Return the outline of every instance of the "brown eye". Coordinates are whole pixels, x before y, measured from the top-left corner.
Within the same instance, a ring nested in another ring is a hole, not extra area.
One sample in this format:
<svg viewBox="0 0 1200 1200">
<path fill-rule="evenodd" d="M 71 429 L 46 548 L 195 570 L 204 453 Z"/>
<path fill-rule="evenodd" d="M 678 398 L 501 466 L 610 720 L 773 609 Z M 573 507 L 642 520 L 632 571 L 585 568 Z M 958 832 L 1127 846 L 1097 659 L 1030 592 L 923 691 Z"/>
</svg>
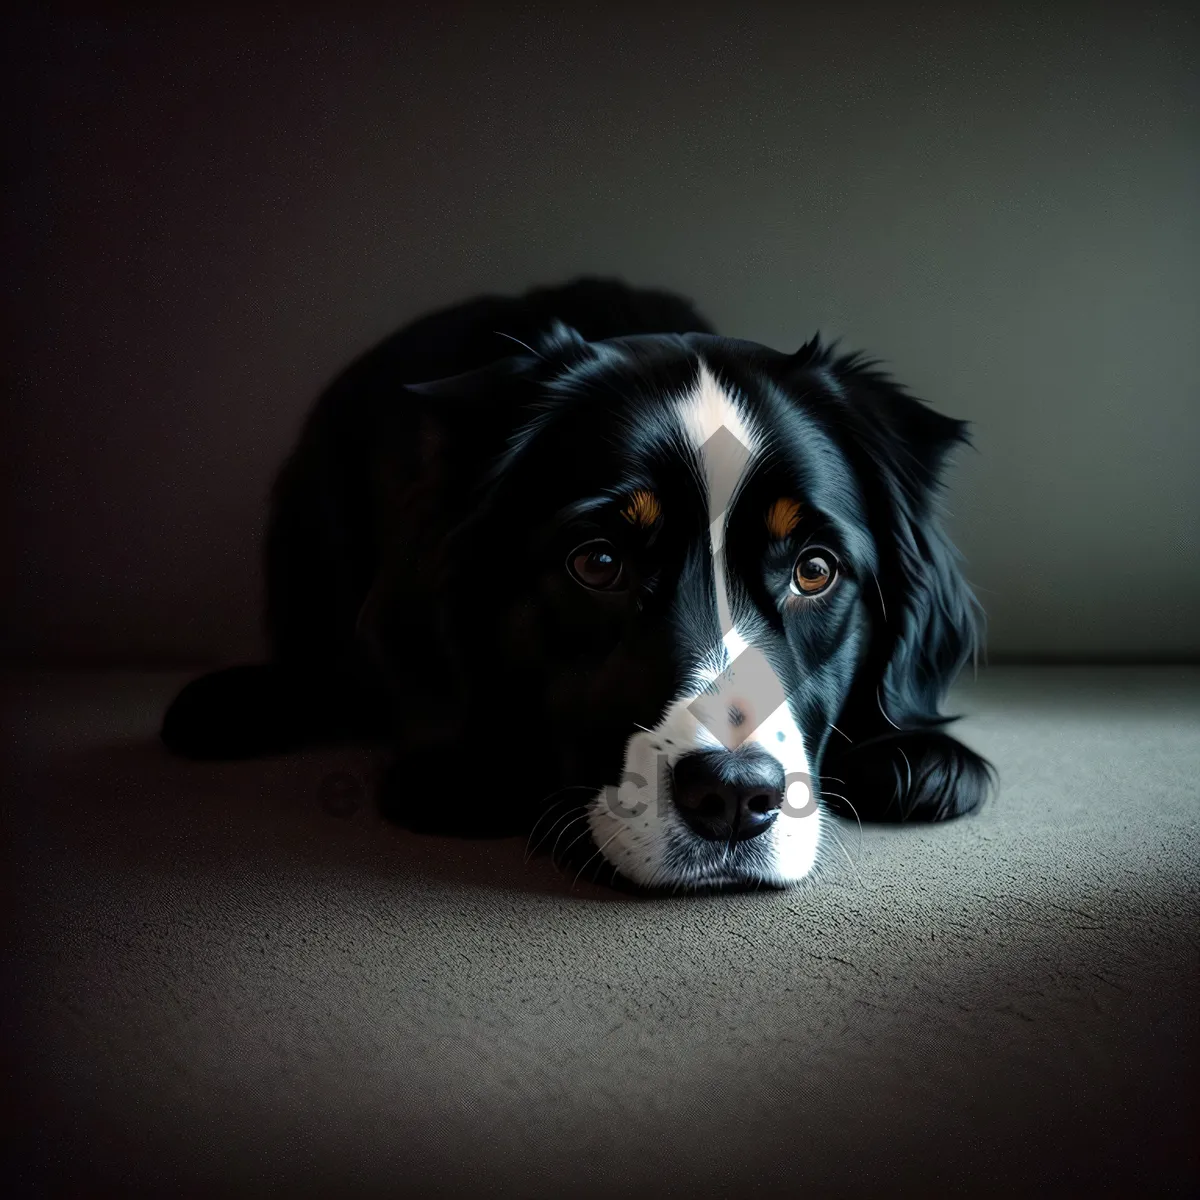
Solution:
<svg viewBox="0 0 1200 1200">
<path fill-rule="evenodd" d="M 792 589 L 796 593 L 808 596 L 816 596 L 831 588 L 837 577 L 839 563 L 837 557 L 830 550 L 820 547 L 808 547 L 802 553 L 797 561 L 793 572 Z"/>
<path fill-rule="evenodd" d="M 609 541 L 597 540 L 585 544 L 572 551 L 567 560 L 568 569 L 575 579 L 589 589 L 600 591 L 620 590 L 623 579 L 623 565 L 616 549 Z"/>
</svg>

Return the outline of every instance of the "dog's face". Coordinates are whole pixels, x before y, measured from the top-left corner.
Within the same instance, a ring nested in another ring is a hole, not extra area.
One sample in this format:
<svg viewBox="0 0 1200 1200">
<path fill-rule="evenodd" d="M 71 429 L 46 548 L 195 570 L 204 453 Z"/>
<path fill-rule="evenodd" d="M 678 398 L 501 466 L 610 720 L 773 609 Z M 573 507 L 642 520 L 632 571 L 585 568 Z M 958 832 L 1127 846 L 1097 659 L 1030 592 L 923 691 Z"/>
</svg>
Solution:
<svg viewBox="0 0 1200 1200">
<path fill-rule="evenodd" d="M 925 540 L 911 528 L 927 520 L 926 499 L 933 488 L 942 453 L 962 428 L 893 391 L 892 411 L 856 411 L 845 380 L 854 372 L 883 389 L 885 381 L 812 345 L 793 357 L 706 335 L 636 337 L 591 345 L 561 328 L 528 360 L 503 367 L 504 387 L 519 389 L 520 426 L 492 470 L 478 508 L 449 541 L 448 609 L 461 656 L 487 679 L 471 700 L 472 721 L 489 727 L 511 785 L 546 810 L 542 836 L 586 866 L 606 864 L 639 885 L 674 888 L 793 883 L 807 875 L 819 855 L 825 796 L 820 771 L 831 738 L 852 741 L 876 730 L 855 709 L 880 714 L 938 683 L 924 663 L 897 669 L 922 581 L 901 578 L 913 552 L 886 539 Z M 970 635 L 957 627 L 960 644 L 945 651 L 957 670 Z M 929 680 L 889 681 L 888 669 L 929 674 Z M 945 563 L 922 567 L 936 581 Z M 896 628 L 887 633 L 889 594 Z M 878 461 L 907 454 L 914 462 Z"/>
</svg>

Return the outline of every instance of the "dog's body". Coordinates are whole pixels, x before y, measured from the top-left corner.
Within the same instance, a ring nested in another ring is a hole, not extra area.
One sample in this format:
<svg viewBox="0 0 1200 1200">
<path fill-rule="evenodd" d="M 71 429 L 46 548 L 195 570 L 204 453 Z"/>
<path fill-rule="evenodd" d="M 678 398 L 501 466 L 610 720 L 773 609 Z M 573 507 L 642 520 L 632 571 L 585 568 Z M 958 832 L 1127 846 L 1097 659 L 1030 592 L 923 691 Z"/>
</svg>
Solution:
<svg viewBox="0 0 1200 1200">
<path fill-rule="evenodd" d="M 382 798 L 386 811 L 412 827 L 469 833 L 531 830 L 555 850 L 641 885 L 702 887 L 790 883 L 807 875 L 819 853 L 825 804 L 877 819 L 941 819 L 976 808 L 988 787 L 988 764 L 945 732 L 939 708 L 947 688 L 976 647 L 976 607 L 932 510 L 944 455 L 965 437 L 962 424 L 934 413 L 854 357 L 837 357 L 814 340 L 792 356 L 717 336 L 684 300 L 601 281 L 583 281 L 513 299 L 480 299 L 414 323 L 353 364 L 322 396 L 276 485 L 266 551 L 270 664 L 222 671 L 189 684 L 166 715 L 163 740 L 180 753 L 221 758 L 283 750 L 328 737 L 380 734 L 393 738 L 397 753 Z"/>
</svg>

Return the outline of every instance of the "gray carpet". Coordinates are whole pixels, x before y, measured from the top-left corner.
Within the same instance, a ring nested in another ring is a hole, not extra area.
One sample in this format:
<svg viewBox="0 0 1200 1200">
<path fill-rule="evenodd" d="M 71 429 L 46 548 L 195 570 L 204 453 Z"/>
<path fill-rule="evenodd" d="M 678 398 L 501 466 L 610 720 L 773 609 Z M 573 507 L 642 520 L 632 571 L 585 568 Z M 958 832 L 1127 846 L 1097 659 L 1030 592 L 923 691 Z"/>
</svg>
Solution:
<svg viewBox="0 0 1200 1200">
<path fill-rule="evenodd" d="M 150 738 L 178 675 L 11 675 L 5 691 L 6 815 L 10 988 L 18 1037 L 9 1058 L 21 1179 L 31 1191 L 553 1196 L 963 1193 L 1194 1194 L 1200 1181 L 1196 1152 L 1200 973 L 1200 672 L 1195 669 L 993 669 L 958 693 L 967 738 L 997 762 L 1003 792 L 978 817 L 939 827 L 837 829 L 841 840 L 812 884 L 795 892 L 646 900 L 571 882 L 542 857 L 525 866 L 521 841 L 462 842 L 416 837 L 378 823 L 362 793 L 370 756 L 345 750 L 235 766 L 172 762 Z"/>
</svg>

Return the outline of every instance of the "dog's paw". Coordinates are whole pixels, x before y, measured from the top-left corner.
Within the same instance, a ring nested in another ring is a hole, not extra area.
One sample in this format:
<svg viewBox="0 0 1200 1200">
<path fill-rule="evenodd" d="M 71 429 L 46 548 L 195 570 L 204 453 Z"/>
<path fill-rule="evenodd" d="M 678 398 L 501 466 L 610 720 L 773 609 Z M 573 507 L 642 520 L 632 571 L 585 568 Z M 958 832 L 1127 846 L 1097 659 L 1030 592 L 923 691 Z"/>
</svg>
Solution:
<svg viewBox="0 0 1200 1200">
<path fill-rule="evenodd" d="M 995 784 L 995 771 L 986 759 L 949 734 L 937 729 L 894 732 L 847 748 L 830 762 L 828 778 L 837 778 L 834 788 L 848 799 L 843 816 L 855 813 L 867 821 L 941 821 L 977 810 Z M 834 812 L 843 812 L 842 797 L 832 796 L 829 802 Z"/>
<path fill-rule="evenodd" d="M 234 667 L 204 675 L 188 683 L 169 706 L 162 722 L 160 737 L 165 746 L 174 754 L 195 759 L 237 759 L 289 749 L 293 739 L 287 726 L 286 713 L 280 710 L 281 699 L 279 682 L 272 668 L 264 665 Z"/>
</svg>

